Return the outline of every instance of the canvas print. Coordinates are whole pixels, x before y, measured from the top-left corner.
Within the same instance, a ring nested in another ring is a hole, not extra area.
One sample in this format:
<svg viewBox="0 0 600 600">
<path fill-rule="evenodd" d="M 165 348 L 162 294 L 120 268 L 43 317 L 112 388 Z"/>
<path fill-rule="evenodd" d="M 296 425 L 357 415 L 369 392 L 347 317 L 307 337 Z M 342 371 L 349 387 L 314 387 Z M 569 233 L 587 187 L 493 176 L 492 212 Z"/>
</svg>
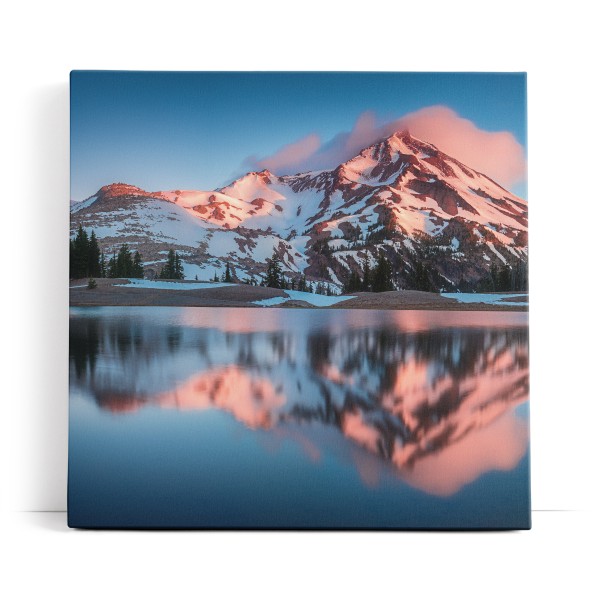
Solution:
<svg viewBox="0 0 600 600">
<path fill-rule="evenodd" d="M 312 529 L 529 529 L 528 215 L 526 185 L 526 77 L 524 73 L 144 72 L 74 71 L 71 75 L 70 339 L 69 525 L 82 528 Z"/>
</svg>

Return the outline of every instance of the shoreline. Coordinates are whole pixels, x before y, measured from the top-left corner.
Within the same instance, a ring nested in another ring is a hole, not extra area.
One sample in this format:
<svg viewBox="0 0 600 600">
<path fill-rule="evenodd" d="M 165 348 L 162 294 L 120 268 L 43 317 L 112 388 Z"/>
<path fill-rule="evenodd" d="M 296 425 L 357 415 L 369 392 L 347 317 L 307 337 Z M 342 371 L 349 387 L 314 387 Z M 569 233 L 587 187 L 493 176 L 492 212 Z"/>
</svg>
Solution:
<svg viewBox="0 0 600 600">
<path fill-rule="evenodd" d="M 523 300 L 523 292 L 505 293 L 505 304 L 490 304 L 482 302 L 461 302 L 453 298 L 444 297 L 437 293 L 406 290 L 376 293 L 370 292 L 359 292 L 352 294 L 352 298 L 340 301 L 330 306 L 317 306 L 303 300 L 293 299 L 283 300 L 287 297 L 286 290 L 241 284 L 215 286 L 197 289 L 198 282 L 178 282 L 182 287 L 176 290 L 142 287 L 123 287 L 130 281 L 126 279 L 97 279 L 98 288 L 87 290 L 87 280 L 71 280 L 69 287 L 69 307 L 125 306 L 138 306 L 251 308 L 272 309 L 282 308 L 315 309 L 387 310 L 482 311 L 528 312 L 528 305 L 518 304 L 510 305 L 511 301 L 518 302 Z M 271 306 L 261 306 L 254 303 L 277 298 L 281 298 L 280 302 Z M 184 289 L 189 284 L 191 289 Z"/>
</svg>

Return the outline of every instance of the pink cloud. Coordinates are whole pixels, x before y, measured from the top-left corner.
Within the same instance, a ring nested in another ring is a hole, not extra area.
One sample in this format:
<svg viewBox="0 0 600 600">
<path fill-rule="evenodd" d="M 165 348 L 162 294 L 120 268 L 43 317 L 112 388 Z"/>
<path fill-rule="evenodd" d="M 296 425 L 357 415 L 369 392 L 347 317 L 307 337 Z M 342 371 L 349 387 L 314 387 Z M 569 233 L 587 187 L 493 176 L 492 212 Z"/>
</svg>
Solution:
<svg viewBox="0 0 600 600">
<path fill-rule="evenodd" d="M 444 152 L 478 171 L 487 175 L 502 185 L 510 186 L 524 180 L 526 175 L 526 163 L 524 149 L 510 132 L 490 132 L 478 128 L 469 120 L 461 117 L 447 107 L 435 106 L 416 111 L 399 120 L 398 124 L 403 125 L 416 137 L 432 143 Z"/>
<path fill-rule="evenodd" d="M 374 113 L 367 111 L 360 115 L 351 131 L 340 133 L 324 144 L 315 133 L 283 147 L 272 155 L 259 160 L 249 159 L 253 164 L 261 168 L 267 168 L 279 174 L 289 174 L 307 170 L 333 168 L 356 155 L 364 148 L 379 140 L 384 138 L 399 130 L 408 129 L 413 136 L 433 144 L 442 151 L 470 167 L 487 175 L 505 187 L 510 187 L 524 180 L 526 176 L 526 164 L 524 148 L 511 133 L 506 131 L 492 132 L 479 129 L 473 122 L 461 117 L 455 111 L 443 106 L 431 106 L 408 114 L 398 119 L 378 125 Z"/>
<path fill-rule="evenodd" d="M 311 134 L 295 142 L 286 145 L 281 148 L 274 154 L 268 158 L 257 161 L 259 167 L 268 169 L 277 172 L 283 172 L 292 165 L 296 164 L 300 164 L 316 153 L 321 144 L 320 138 L 315 134 Z"/>
</svg>

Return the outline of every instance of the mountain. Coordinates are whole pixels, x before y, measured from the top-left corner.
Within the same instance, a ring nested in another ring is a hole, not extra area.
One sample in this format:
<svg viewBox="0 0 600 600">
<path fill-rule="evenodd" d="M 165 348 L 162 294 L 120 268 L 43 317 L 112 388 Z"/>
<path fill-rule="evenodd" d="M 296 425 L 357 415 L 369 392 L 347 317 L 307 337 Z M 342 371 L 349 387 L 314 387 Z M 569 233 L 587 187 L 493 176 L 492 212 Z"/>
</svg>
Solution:
<svg viewBox="0 0 600 600">
<path fill-rule="evenodd" d="M 470 290 L 506 264 L 520 270 L 527 262 L 527 203 L 485 176 L 403 130 L 362 150 L 358 155 L 333 169 L 278 176 L 266 170 L 246 174 L 225 187 L 211 191 L 190 191 L 180 190 L 148 192 L 131 185 L 116 183 L 103 187 L 93 196 L 71 206 L 71 230 L 73 235 L 79 225 L 95 231 L 107 255 L 125 241 L 143 254 L 148 273 L 156 272 L 171 246 L 183 256 L 186 277 L 210 278 L 223 272 L 227 261 L 237 280 L 262 279 L 268 258 L 276 251 L 287 277 L 329 282 L 334 289 L 340 290 L 353 271 L 361 277 L 367 261 L 373 269 L 381 252 L 391 263 L 396 288 L 418 287 L 419 273 L 426 273 L 431 289 Z"/>
</svg>

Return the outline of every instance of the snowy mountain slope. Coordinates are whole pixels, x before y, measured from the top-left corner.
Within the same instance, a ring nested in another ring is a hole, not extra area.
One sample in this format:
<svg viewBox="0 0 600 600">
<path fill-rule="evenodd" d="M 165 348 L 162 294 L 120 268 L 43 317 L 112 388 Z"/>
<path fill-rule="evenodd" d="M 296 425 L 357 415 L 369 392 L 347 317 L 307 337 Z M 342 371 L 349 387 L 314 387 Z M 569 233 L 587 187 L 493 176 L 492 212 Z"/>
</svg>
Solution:
<svg viewBox="0 0 600 600">
<path fill-rule="evenodd" d="M 175 191 L 149 192 L 122 183 L 103 187 L 96 195 L 72 206 L 72 231 L 80 224 L 93 229 L 109 251 L 124 240 L 139 247 L 150 268 L 157 264 L 170 246 L 178 248 L 193 273 L 212 276 L 215 270 L 221 271 L 228 260 L 237 278 L 262 277 L 266 260 L 276 250 L 290 278 L 303 273 L 310 279 L 330 282 L 338 291 L 353 270 L 361 274 L 366 260 L 373 266 L 380 251 L 392 262 L 396 287 L 410 287 L 417 261 L 427 261 L 438 287 L 451 291 L 482 279 L 493 265 L 524 263 L 527 259 L 527 203 L 490 179 L 403 130 L 364 149 L 355 157 L 332 170 L 277 176 L 267 170 L 249 173 L 217 191 Z"/>
</svg>

